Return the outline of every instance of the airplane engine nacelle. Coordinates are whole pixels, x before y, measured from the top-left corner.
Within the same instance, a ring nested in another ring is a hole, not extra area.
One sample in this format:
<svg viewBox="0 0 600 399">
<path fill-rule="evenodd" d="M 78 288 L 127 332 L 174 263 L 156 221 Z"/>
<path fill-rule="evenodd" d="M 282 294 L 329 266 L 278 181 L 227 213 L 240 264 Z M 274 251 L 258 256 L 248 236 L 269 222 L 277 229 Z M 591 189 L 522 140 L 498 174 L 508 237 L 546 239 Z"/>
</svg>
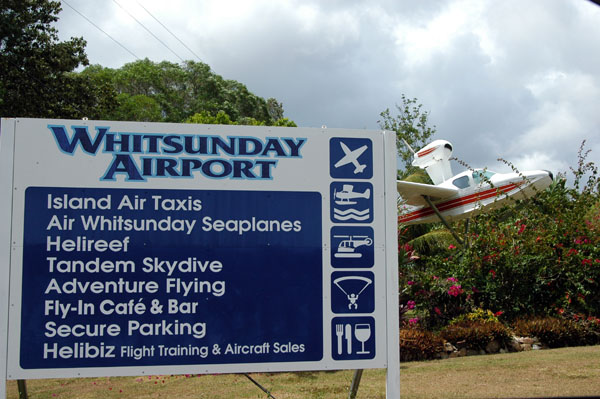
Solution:
<svg viewBox="0 0 600 399">
<path fill-rule="evenodd" d="M 449 160 L 452 153 L 452 146 L 450 142 L 443 140 L 435 140 L 415 153 L 412 165 L 426 170 L 426 171 L 435 185 L 440 184 L 453 176 L 452 170 Z"/>
</svg>

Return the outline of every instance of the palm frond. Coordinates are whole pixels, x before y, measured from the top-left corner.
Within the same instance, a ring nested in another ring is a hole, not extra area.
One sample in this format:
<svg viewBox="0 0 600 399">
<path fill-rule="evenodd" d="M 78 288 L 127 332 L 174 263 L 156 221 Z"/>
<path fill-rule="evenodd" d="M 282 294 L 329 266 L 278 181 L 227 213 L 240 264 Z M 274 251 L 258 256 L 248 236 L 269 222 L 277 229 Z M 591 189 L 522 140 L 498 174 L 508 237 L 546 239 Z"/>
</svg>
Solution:
<svg viewBox="0 0 600 399">
<path fill-rule="evenodd" d="M 431 253 L 442 249 L 446 249 L 450 244 L 456 245 L 456 242 L 451 233 L 446 228 L 434 230 L 417 237 L 408 242 L 418 253 Z"/>
</svg>

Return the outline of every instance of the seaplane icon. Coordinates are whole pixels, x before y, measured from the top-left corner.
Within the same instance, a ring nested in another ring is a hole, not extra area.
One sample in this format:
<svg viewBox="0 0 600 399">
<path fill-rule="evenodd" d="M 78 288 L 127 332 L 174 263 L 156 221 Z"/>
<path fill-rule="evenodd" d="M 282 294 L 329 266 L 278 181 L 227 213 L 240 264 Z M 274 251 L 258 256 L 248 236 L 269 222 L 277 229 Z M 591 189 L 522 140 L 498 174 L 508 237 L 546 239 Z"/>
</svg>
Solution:
<svg viewBox="0 0 600 399">
<path fill-rule="evenodd" d="M 352 205 L 358 202 L 353 200 L 360 198 L 369 199 L 372 191 L 368 188 L 362 193 L 358 192 L 354 192 L 354 186 L 351 184 L 344 184 L 341 191 L 334 190 L 334 196 L 336 205 Z"/>
<path fill-rule="evenodd" d="M 363 172 L 367 165 L 359 163 L 358 158 L 367 150 L 368 146 L 364 145 L 354 150 L 350 150 L 350 148 L 344 143 L 340 141 L 340 145 L 345 155 L 333 166 L 336 168 L 352 163 L 355 167 L 354 174 L 358 174 Z"/>
</svg>

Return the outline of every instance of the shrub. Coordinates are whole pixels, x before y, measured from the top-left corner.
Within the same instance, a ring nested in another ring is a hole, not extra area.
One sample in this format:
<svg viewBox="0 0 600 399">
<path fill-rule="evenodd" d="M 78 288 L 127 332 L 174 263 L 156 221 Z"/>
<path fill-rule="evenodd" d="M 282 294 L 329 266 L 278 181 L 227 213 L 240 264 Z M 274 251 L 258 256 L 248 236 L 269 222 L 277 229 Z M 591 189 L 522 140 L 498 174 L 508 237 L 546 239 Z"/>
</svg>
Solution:
<svg viewBox="0 0 600 399">
<path fill-rule="evenodd" d="M 436 335 L 430 332 L 415 326 L 405 326 L 400 329 L 400 357 L 401 361 L 405 361 L 426 360 L 435 358 L 438 353 L 442 351 L 443 347 L 443 340 Z"/>
<path fill-rule="evenodd" d="M 571 320 L 551 317 L 542 317 L 529 319 L 520 319 L 515 321 L 513 328 L 516 334 L 522 336 L 535 336 L 544 344 L 551 348 L 555 348 L 567 346 L 576 346 L 585 344 L 587 334 L 584 328 L 576 322 Z"/>
<path fill-rule="evenodd" d="M 499 316 L 504 312 L 498 312 L 494 313 L 490 310 L 484 310 L 480 308 L 476 308 L 476 309 L 469 313 L 463 314 L 451 320 L 449 324 L 455 324 L 459 322 L 466 321 L 491 322 L 499 322 L 498 316 Z"/>
<path fill-rule="evenodd" d="M 453 245 L 440 249 L 423 251 L 405 258 L 400 269 L 401 298 L 404 304 L 412 299 L 416 304 L 416 313 L 427 327 L 436 329 L 445 325 L 453 319 L 475 307 L 501 312 L 503 320 L 514 320 L 525 315 L 540 316 L 556 316 L 567 314 L 600 315 L 600 173 L 594 163 L 584 161 L 589 152 L 581 144 L 578 166 L 572 170 L 574 179 L 570 187 L 564 178 L 558 178 L 549 188 L 526 200 L 514 202 L 498 210 L 486 211 L 472 219 L 469 236 L 462 236 L 469 245 L 458 248 Z M 455 230 L 460 233 L 465 230 L 457 222 Z M 449 282 L 448 277 L 457 280 Z"/>
<path fill-rule="evenodd" d="M 456 346 L 462 346 L 471 349 L 485 349 L 487 344 L 494 340 L 504 346 L 511 339 L 512 335 L 509 329 L 501 323 L 496 321 L 476 321 L 464 320 L 453 323 L 447 326 L 440 331 L 440 336 L 451 343 Z"/>
<path fill-rule="evenodd" d="M 436 329 L 445 325 L 452 319 L 463 313 L 471 307 L 468 303 L 469 292 L 462 286 L 460 281 L 455 276 L 440 276 L 430 273 L 432 271 L 415 268 L 413 264 L 405 265 L 404 270 L 400 273 L 401 289 L 401 303 L 410 303 L 422 324 L 429 329 Z"/>
</svg>

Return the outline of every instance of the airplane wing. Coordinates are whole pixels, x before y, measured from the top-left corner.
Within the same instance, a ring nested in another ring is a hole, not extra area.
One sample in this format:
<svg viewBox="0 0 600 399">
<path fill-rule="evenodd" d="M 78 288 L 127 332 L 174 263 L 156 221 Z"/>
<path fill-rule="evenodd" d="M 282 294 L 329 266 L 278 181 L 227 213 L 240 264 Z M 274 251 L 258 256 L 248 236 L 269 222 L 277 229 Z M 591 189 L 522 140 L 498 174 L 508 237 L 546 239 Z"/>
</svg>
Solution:
<svg viewBox="0 0 600 399">
<path fill-rule="evenodd" d="M 397 180 L 397 190 L 401 197 L 410 205 L 427 205 L 427 202 L 422 198 L 425 194 L 430 197 L 432 201 L 449 198 L 458 194 L 458 188 L 453 188 L 441 187 L 429 184 L 426 184 Z"/>
</svg>

